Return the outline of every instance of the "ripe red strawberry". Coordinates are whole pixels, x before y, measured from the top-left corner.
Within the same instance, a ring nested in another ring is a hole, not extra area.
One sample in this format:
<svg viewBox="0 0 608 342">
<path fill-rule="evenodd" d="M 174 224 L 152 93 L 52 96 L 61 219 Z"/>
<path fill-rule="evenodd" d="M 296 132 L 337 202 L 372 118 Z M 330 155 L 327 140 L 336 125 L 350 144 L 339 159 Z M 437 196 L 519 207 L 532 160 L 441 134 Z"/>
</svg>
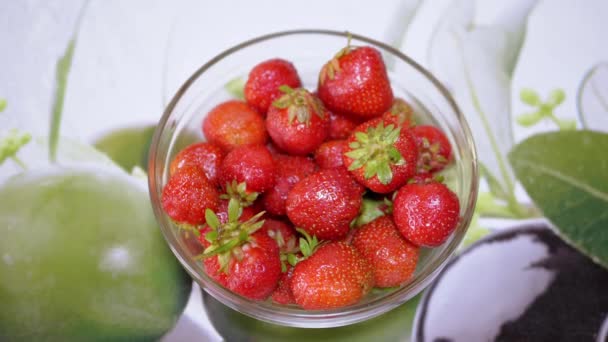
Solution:
<svg viewBox="0 0 608 342">
<path fill-rule="evenodd" d="M 244 95 L 247 102 L 261 113 L 265 115 L 273 101 L 280 97 L 283 93 L 278 89 L 282 85 L 286 85 L 293 88 L 297 88 L 301 87 L 301 82 L 297 72 L 293 64 L 283 59 L 275 58 L 260 63 L 251 70 L 244 88 Z"/>
<path fill-rule="evenodd" d="M 329 112 L 329 118 L 330 124 L 328 138 L 334 140 L 341 139 L 345 139 L 349 136 L 356 126 L 362 123 L 360 119 L 337 113 Z"/>
<path fill-rule="evenodd" d="M 220 223 L 224 224 L 228 222 L 228 213 L 229 199 L 221 199 L 221 195 L 216 212 L 216 215 L 220 221 Z M 258 212 L 254 206 L 241 206 L 240 208 L 241 212 L 239 217 L 239 221 L 246 221 L 257 214 Z"/>
<path fill-rule="evenodd" d="M 350 229 L 350 222 L 358 215 L 362 199 L 362 192 L 347 170 L 342 168 L 328 169 L 318 171 L 296 183 L 288 195 L 286 203 L 287 215 L 293 224 L 321 240 L 336 240 L 344 238 Z"/>
<path fill-rule="evenodd" d="M 452 153 L 449 141 L 443 132 L 438 127 L 427 125 L 413 127 L 411 131 L 416 141 L 419 152 L 418 165 L 418 172 L 435 172 L 444 169 L 446 165 L 448 165 L 452 159 Z"/>
<path fill-rule="evenodd" d="M 272 188 L 275 182 L 275 164 L 270 153 L 266 147 L 262 145 L 247 145 L 237 147 L 228 153 L 223 160 L 220 169 L 220 178 L 222 186 L 226 186 L 234 181 L 238 183 L 246 182 L 246 191 L 250 193 L 255 192 L 260 193 Z"/>
<path fill-rule="evenodd" d="M 275 186 L 265 192 L 262 197 L 261 200 L 267 212 L 274 215 L 280 216 L 286 214 L 285 204 L 289 192 L 297 182 L 311 174 L 316 170 L 316 166 L 312 160 L 308 157 L 277 154 L 275 157 L 276 172 L 275 181 Z"/>
<path fill-rule="evenodd" d="M 300 155 L 305 155 L 314 151 L 326 138 L 329 132 L 329 116 L 322 104 L 315 96 L 303 88 L 293 89 L 286 86 L 281 86 L 281 90 L 286 93 L 274 102 L 269 109 L 267 114 L 266 123 L 267 130 L 274 143 L 281 149 L 291 154 Z"/>
<path fill-rule="evenodd" d="M 459 215 L 460 209 L 458 197 L 444 183 L 433 182 L 425 184 L 407 184 L 397 191 L 393 204 L 394 221 L 398 229 L 405 238 L 418 246 L 435 247 L 443 244 L 455 229 L 459 221 Z"/>
<path fill-rule="evenodd" d="M 292 226 L 286 222 L 274 219 L 265 219 L 264 224 L 259 231 L 264 233 L 275 240 L 278 246 L 281 253 L 294 253 L 298 245 L 298 238 L 296 232 Z"/>
<path fill-rule="evenodd" d="M 187 166 L 177 170 L 169 179 L 162 192 L 161 199 L 162 206 L 164 210 L 170 218 L 179 223 L 183 223 L 192 225 L 196 225 L 205 222 L 205 209 L 216 210 L 219 199 L 219 194 L 215 187 L 207 178 L 202 168 L 191 166 Z"/>
<path fill-rule="evenodd" d="M 320 145 L 315 152 L 314 156 L 316 164 L 322 169 L 326 169 L 340 167 L 344 167 L 343 156 L 344 152 L 348 149 L 348 145 L 346 140 L 329 140 Z"/>
<path fill-rule="evenodd" d="M 324 65 L 319 75 L 318 90 L 319 97 L 330 111 L 367 119 L 379 116 L 389 109 L 393 101 L 393 94 L 382 56 L 378 50 L 370 46 L 353 47 L 349 45 L 338 52 L 335 57 Z"/>
<path fill-rule="evenodd" d="M 293 272 L 293 267 L 287 259 L 292 258 L 296 261 L 299 250 L 298 237 L 293 227 L 286 222 L 272 219 L 265 219 L 264 225 L 258 232 L 265 233 L 276 241 L 279 247 L 282 272 L 283 272 L 278 282 L 277 287 L 271 296 L 273 301 L 282 304 L 290 304 L 294 303 L 293 296 L 291 292 L 290 285 L 291 276 Z"/>
<path fill-rule="evenodd" d="M 400 98 L 395 98 L 391 107 L 388 111 L 384 113 L 382 117 L 384 118 L 386 123 L 392 123 L 399 127 L 404 127 L 408 128 L 415 125 L 414 114 L 412 107 L 404 100 Z"/>
<path fill-rule="evenodd" d="M 414 139 L 408 129 L 397 127 L 393 124 L 388 124 L 381 118 L 377 118 L 368 121 L 357 127 L 348 139 L 348 148 L 344 155 L 344 164 L 359 182 L 374 192 L 383 193 L 390 193 L 404 184 L 416 174 L 416 165 L 418 154 Z"/>
<path fill-rule="evenodd" d="M 346 306 L 356 303 L 368 293 L 373 286 L 373 274 L 371 266 L 352 246 L 342 242 L 329 242 L 318 247 L 308 258 L 297 263 L 294 269 L 291 281 L 291 288 L 295 302 L 306 310 L 317 310 L 337 308 Z"/>
<path fill-rule="evenodd" d="M 212 109 L 208 114 L 203 121 L 202 128 L 204 135 L 209 142 L 217 145 L 228 152 L 238 146 L 253 144 L 265 144 L 268 138 L 266 130 L 263 116 L 245 102 L 236 100 L 230 100 L 220 104 Z"/>
<path fill-rule="evenodd" d="M 202 168 L 205 174 L 212 184 L 219 185 L 218 175 L 218 170 L 225 155 L 224 151 L 219 147 L 213 144 L 205 142 L 201 142 L 190 145 L 179 152 L 170 164 L 170 175 L 172 175 L 179 169 L 186 166 L 196 166 Z"/>
<path fill-rule="evenodd" d="M 205 215 L 208 228 L 203 230 L 204 238 L 200 239 L 205 248 L 203 254 L 199 256 L 203 261 L 207 274 L 232 291 L 245 297 L 256 300 L 264 300 L 269 297 L 276 287 L 281 274 L 281 264 L 279 250 L 276 241 L 263 232 L 258 232 L 264 222 L 258 220 L 262 213 L 260 213 L 246 221 L 241 221 L 238 215 L 239 204 L 237 200 L 231 200 L 228 209 L 228 222 L 222 224 L 218 218 L 212 211 L 207 210 Z"/>
<path fill-rule="evenodd" d="M 375 287 L 389 287 L 400 286 L 410 279 L 415 270 L 419 254 L 419 248 L 403 238 L 397 229 L 390 216 L 381 216 L 373 221 L 364 225 L 356 230 L 351 243 L 373 267 Z"/>
<path fill-rule="evenodd" d="M 294 266 L 289 265 L 284 273 L 283 272 L 278 282 L 278 284 L 271 296 L 272 300 L 276 303 L 286 305 L 296 303 L 291 290 L 291 279 L 293 275 Z"/>
</svg>

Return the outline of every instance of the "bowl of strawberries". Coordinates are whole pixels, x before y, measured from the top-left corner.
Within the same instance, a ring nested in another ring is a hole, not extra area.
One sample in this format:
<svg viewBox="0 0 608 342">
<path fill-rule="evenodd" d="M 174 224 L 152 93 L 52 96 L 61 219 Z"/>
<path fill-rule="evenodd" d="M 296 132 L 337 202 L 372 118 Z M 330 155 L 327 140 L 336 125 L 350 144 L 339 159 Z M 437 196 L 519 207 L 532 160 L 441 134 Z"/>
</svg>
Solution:
<svg viewBox="0 0 608 342">
<path fill-rule="evenodd" d="M 367 320 L 404 303 L 424 289 L 441 270 L 461 242 L 471 220 L 477 194 L 478 178 L 475 148 L 467 123 L 447 90 L 429 72 L 396 49 L 360 35 L 325 30 L 300 30 L 275 33 L 249 40 L 223 52 L 196 70 L 173 97 L 158 125 L 150 148 L 149 167 L 150 196 L 159 225 L 172 251 L 201 288 L 227 306 L 255 318 L 280 325 L 317 328 L 341 326 Z M 185 144 L 186 137 L 196 137 Z"/>
</svg>

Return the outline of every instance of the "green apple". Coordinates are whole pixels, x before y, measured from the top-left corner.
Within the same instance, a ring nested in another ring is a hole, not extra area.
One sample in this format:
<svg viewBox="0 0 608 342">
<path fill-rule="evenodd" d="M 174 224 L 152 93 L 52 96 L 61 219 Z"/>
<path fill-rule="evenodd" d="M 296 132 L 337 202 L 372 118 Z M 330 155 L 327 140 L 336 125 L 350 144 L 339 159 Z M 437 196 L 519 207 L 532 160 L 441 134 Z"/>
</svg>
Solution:
<svg viewBox="0 0 608 342">
<path fill-rule="evenodd" d="M 136 166 L 147 169 L 147 153 L 155 128 L 154 124 L 147 126 L 117 129 L 99 138 L 94 144 L 97 149 L 105 153 L 120 166 L 129 172 Z"/>
<path fill-rule="evenodd" d="M 54 167 L 47 170 L 22 173 L 6 181 L 0 187 L 0 341 L 136 341 L 157 339 L 173 326 L 181 314 L 190 293 L 191 281 L 172 254 L 162 236 L 153 215 L 145 186 L 125 173 L 102 168 L 88 169 Z"/>
<path fill-rule="evenodd" d="M 107 134 L 102 136 L 94 142 L 95 148 L 104 153 L 125 170 L 130 173 L 134 167 L 138 166 L 147 171 L 148 152 L 155 128 L 154 124 L 139 127 L 123 128 L 114 130 Z M 174 151 L 179 151 L 190 144 L 202 139 L 200 136 L 192 132 L 186 131 L 181 133 L 176 142 Z"/>
<path fill-rule="evenodd" d="M 203 291 L 203 304 L 212 324 L 217 332 L 227 341 L 251 341 L 278 342 L 282 341 L 299 342 L 358 342 L 369 341 L 398 342 L 409 341 L 417 306 L 421 295 L 415 297 L 404 304 L 384 314 L 363 322 L 342 327 L 318 329 L 285 327 L 260 321 L 233 310 L 218 301 Z"/>
</svg>

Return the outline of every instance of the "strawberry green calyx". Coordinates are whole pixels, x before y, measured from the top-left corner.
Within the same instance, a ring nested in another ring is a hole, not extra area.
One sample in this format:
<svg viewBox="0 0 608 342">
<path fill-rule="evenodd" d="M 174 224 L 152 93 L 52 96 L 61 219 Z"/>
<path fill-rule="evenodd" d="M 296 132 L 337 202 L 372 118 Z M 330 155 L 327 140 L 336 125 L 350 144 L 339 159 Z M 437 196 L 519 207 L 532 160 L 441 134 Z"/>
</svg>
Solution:
<svg viewBox="0 0 608 342">
<path fill-rule="evenodd" d="M 394 117 L 398 125 L 406 124 L 409 126 L 415 126 L 415 121 L 413 115 L 413 110 L 411 106 L 407 102 L 400 98 L 396 98 L 388 112 L 392 116 Z"/>
<path fill-rule="evenodd" d="M 330 61 L 329 61 L 323 66 L 319 75 L 319 81 L 322 85 L 328 77 L 331 81 L 335 78 L 337 74 L 341 72 L 341 68 L 340 66 L 339 59 L 344 56 L 356 49 L 356 47 L 352 46 L 351 43 L 352 37 L 350 33 L 347 33 L 347 46 L 339 50 Z"/>
<path fill-rule="evenodd" d="M 352 171 L 360 168 L 364 168 L 364 177 L 367 179 L 377 176 L 378 180 L 383 184 L 389 184 L 393 177 L 391 166 L 405 165 L 405 161 L 402 155 L 394 145 L 399 138 L 401 129 L 392 124 L 385 126 L 383 122 L 379 122 L 377 126 L 368 128 L 366 132 L 355 132 L 355 140 L 349 144 L 350 151 L 344 155 L 354 160 L 348 169 Z"/>
<path fill-rule="evenodd" d="M 274 231 L 269 229 L 268 235 L 276 241 L 278 246 L 281 251 L 280 256 L 281 266 L 281 270 L 283 273 L 287 271 L 287 262 L 293 266 L 297 263 L 297 254 L 300 250 L 299 246 L 295 244 L 296 239 L 285 240 L 280 230 Z"/>
<path fill-rule="evenodd" d="M 203 236 L 211 244 L 195 259 L 205 259 L 217 255 L 221 272 L 229 273 L 227 268 L 232 257 L 242 260 L 243 255 L 242 246 L 248 243 L 256 243 L 249 237 L 264 225 L 264 220 L 259 220 L 266 212 L 260 212 L 246 221 L 242 222 L 239 219 L 242 213 L 242 208 L 238 200 L 231 198 L 228 205 L 228 219 L 226 223 L 221 223 L 216 214 L 211 209 L 206 209 L 205 214 L 206 225 L 211 229 Z"/>
<path fill-rule="evenodd" d="M 351 224 L 352 227 L 360 227 L 368 223 L 373 221 L 379 217 L 392 214 L 393 206 L 392 201 L 388 198 L 385 197 L 381 199 L 365 198 L 363 199 L 360 214 L 355 218 Z"/>
<path fill-rule="evenodd" d="M 246 182 L 237 183 L 235 179 L 231 182 L 227 182 L 226 187 L 226 193 L 219 196 L 222 199 L 229 200 L 233 199 L 237 200 L 239 204 L 243 207 L 247 207 L 253 204 L 259 195 L 259 192 L 251 192 L 247 191 L 247 187 Z"/>
<path fill-rule="evenodd" d="M 291 266 L 295 266 L 299 262 L 306 259 L 312 255 L 322 244 L 318 240 L 316 236 L 311 236 L 304 230 L 300 228 L 295 228 L 303 237 L 299 237 L 299 245 L 294 248 L 292 252 L 286 252 L 284 258 Z M 283 254 L 282 256 L 282 262 L 283 260 Z"/>
<path fill-rule="evenodd" d="M 418 168 L 426 171 L 430 171 L 434 169 L 442 168 L 448 164 L 449 160 L 443 156 L 440 152 L 441 147 L 439 143 L 435 143 L 431 144 L 429 140 L 423 136 Z"/>
<path fill-rule="evenodd" d="M 0 97 L 0 112 L 2 112 L 6 109 L 7 105 L 7 101 L 5 99 L 1 99 Z"/>
<path fill-rule="evenodd" d="M 294 89 L 286 85 L 283 85 L 278 88 L 285 94 L 273 102 L 273 106 L 280 109 L 288 109 L 288 118 L 290 125 L 295 118 L 300 123 L 310 125 L 311 115 L 318 115 L 322 120 L 324 117 L 324 111 L 322 103 L 313 95 L 310 92 L 303 88 Z"/>
<path fill-rule="evenodd" d="M 17 129 L 13 129 L 9 131 L 7 136 L 0 140 L 0 164 L 1 166 L 6 159 L 10 158 L 22 168 L 26 170 L 26 166 L 17 156 L 18 151 L 25 145 L 31 141 L 31 135 L 27 133 L 20 133 Z"/>
</svg>

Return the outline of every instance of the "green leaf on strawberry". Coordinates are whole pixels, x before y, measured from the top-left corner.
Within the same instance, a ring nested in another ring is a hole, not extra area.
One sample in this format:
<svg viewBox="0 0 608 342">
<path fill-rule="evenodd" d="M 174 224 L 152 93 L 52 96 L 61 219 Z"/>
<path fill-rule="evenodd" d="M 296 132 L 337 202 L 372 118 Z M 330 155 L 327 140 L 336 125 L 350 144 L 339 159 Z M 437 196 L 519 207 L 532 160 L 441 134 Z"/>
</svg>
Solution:
<svg viewBox="0 0 608 342">
<path fill-rule="evenodd" d="M 406 162 L 401 154 L 394 145 L 399 137 L 401 129 L 392 124 L 385 126 L 381 120 L 376 127 L 368 127 L 366 132 L 355 132 L 355 141 L 348 144 L 351 150 L 345 154 L 354 161 L 348 168 L 349 171 L 364 168 L 364 175 L 367 180 L 376 175 L 382 184 L 387 184 L 391 182 L 393 174 L 390 165 L 402 165 Z"/>
<path fill-rule="evenodd" d="M 308 125 L 310 125 L 311 115 L 316 115 L 323 119 L 325 112 L 321 103 L 316 97 L 306 90 L 302 88 L 294 89 L 286 85 L 281 85 L 279 88 L 285 95 L 274 101 L 272 105 L 277 108 L 282 109 L 288 109 L 288 118 L 290 125 L 296 118 L 298 122 Z M 313 109 L 311 114 L 311 108 Z"/>
<path fill-rule="evenodd" d="M 246 182 L 242 182 L 238 183 L 236 180 L 232 180 L 232 181 L 226 184 L 226 193 L 221 195 L 220 194 L 220 199 L 225 199 L 227 200 L 234 199 L 238 201 L 237 204 L 239 204 L 243 207 L 247 207 L 253 204 L 259 195 L 259 192 L 253 192 L 247 191 L 247 186 Z"/>
<path fill-rule="evenodd" d="M 242 256 L 241 246 L 250 240 L 248 238 L 264 225 L 264 220 L 259 220 L 266 212 L 260 212 L 242 223 L 239 219 L 242 213 L 242 207 L 237 199 L 231 198 L 228 205 L 228 222 L 222 223 L 216 214 L 210 209 L 206 209 L 205 214 L 205 218 L 206 224 L 211 230 L 205 234 L 205 239 L 209 242 L 209 246 L 195 259 L 204 259 L 217 256 L 220 266 L 220 270 L 227 273 L 227 267 L 230 261 L 233 256 L 240 260 Z"/>
</svg>

